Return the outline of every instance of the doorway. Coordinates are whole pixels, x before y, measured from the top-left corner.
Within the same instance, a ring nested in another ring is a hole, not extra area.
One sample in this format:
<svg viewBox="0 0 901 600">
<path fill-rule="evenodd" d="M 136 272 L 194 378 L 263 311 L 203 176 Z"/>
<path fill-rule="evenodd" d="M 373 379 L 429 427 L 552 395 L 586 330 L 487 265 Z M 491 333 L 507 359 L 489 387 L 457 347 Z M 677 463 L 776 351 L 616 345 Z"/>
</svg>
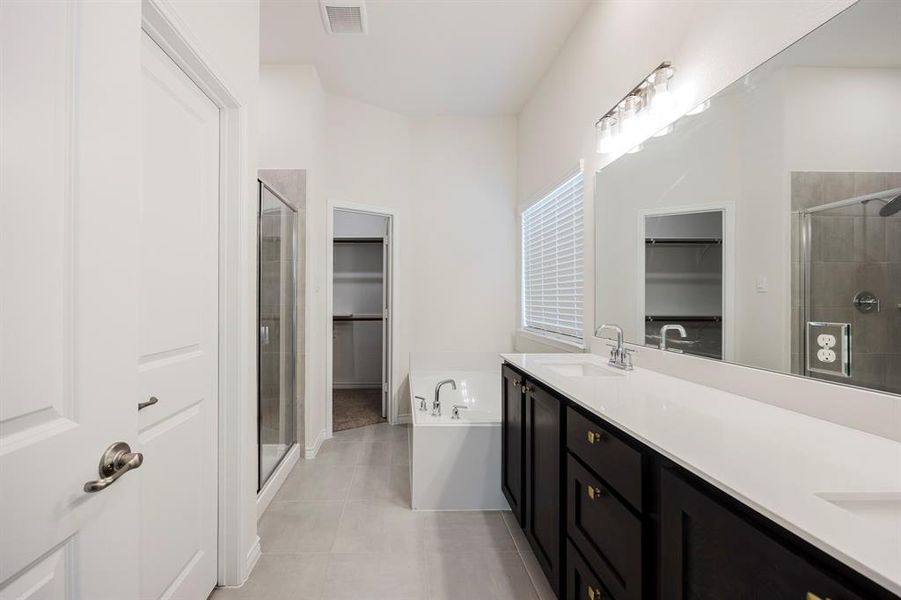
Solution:
<svg viewBox="0 0 901 600">
<path fill-rule="evenodd" d="M 388 422 L 390 398 L 390 270 L 391 246 L 390 242 L 391 220 L 389 215 L 346 209 L 333 209 L 331 298 L 332 318 L 332 363 L 331 410 L 332 432 Z"/>
<path fill-rule="evenodd" d="M 643 274 L 643 328 L 645 345 L 651 345 L 677 352 L 719 359 L 724 357 L 725 270 L 724 266 L 724 210 L 693 210 L 688 212 L 645 214 L 642 218 L 643 265 L 639 272 Z"/>
</svg>

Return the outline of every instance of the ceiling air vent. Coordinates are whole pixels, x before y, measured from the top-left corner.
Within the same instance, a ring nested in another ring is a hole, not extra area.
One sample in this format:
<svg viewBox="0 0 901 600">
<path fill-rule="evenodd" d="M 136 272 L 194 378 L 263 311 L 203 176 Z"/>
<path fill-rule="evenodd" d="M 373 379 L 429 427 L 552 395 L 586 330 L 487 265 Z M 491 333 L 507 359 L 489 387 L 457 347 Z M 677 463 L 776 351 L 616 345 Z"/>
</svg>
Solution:
<svg viewBox="0 0 901 600">
<path fill-rule="evenodd" d="M 322 18 L 327 33 L 334 35 L 362 35 L 367 33 L 367 25 L 365 5 L 362 0 L 320 0 Z"/>
</svg>

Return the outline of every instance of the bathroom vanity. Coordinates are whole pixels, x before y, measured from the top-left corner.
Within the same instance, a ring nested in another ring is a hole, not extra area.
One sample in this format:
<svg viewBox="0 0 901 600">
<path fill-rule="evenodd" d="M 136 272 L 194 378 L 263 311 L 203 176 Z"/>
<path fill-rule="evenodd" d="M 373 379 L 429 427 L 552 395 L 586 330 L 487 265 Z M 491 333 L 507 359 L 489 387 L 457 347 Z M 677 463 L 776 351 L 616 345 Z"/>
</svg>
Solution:
<svg viewBox="0 0 901 600">
<path fill-rule="evenodd" d="M 860 600 L 898 598 L 901 590 L 901 455 L 897 442 L 645 369 L 623 372 L 608 367 L 602 358 L 594 355 L 503 355 L 503 491 L 558 598 L 634 600 L 708 598 L 787 600 Z"/>
</svg>

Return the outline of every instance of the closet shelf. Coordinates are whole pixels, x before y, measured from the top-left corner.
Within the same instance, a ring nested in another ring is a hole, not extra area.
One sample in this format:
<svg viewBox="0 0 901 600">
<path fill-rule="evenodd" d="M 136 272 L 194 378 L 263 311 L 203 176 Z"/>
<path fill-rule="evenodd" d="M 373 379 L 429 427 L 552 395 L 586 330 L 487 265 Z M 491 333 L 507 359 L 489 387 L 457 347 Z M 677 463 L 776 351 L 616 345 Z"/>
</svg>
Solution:
<svg viewBox="0 0 901 600">
<path fill-rule="evenodd" d="M 646 245 L 665 246 L 679 246 L 702 245 L 721 245 L 723 242 L 722 238 L 646 238 L 645 241 Z"/>
<path fill-rule="evenodd" d="M 722 316 L 710 315 L 682 316 L 646 315 L 645 319 L 648 322 L 700 322 L 722 322 Z"/>
</svg>

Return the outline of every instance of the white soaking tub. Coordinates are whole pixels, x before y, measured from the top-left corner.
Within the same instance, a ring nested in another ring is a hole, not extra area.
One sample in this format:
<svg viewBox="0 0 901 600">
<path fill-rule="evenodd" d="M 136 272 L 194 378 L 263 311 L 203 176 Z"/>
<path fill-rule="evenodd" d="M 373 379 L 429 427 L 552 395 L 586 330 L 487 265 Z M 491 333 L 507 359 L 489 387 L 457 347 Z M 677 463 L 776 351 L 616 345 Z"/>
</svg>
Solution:
<svg viewBox="0 0 901 600">
<path fill-rule="evenodd" d="M 501 490 L 501 359 L 496 353 L 417 353 L 412 355 L 409 379 L 412 417 L 411 440 L 411 497 L 413 510 L 510 510 Z M 455 379 L 457 389 L 446 383 L 441 390 L 441 416 L 433 416 L 432 410 L 436 384 L 444 379 Z M 452 419 L 454 405 L 460 405 L 459 419 Z M 420 411 L 420 399 L 416 396 L 426 398 L 426 411 Z"/>
</svg>

